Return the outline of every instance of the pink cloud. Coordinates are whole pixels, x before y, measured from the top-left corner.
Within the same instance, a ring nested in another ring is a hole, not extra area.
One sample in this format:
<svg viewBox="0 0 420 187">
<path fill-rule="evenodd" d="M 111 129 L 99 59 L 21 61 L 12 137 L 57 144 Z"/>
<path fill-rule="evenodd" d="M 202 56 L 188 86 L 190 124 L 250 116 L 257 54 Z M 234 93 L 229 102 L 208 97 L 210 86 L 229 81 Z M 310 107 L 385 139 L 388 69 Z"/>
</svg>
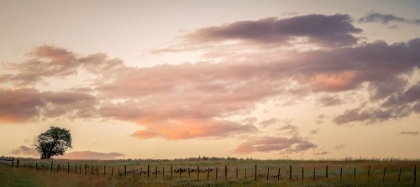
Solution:
<svg viewBox="0 0 420 187">
<path fill-rule="evenodd" d="M 80 55 L 60 47 L 42 46 L 37 48 L 32 52 L 29 60 L 19 63 L 4 63 L 0 65 L 12 73 L 0 75 L 1 85 L 29 86 L 44 81 L 50 77 L 66 78 L 75 75 L 82 69 L 96 77 L 84 88 L 53 92 L 41 92 L 35 89 L 22 88 L 0 90 L 4 97 L 0 97 L 0 122 L 23 122 L 42 117 L 48 118 L 65 117 L 69 119 L 86 118 L 102 118 L 132 122 L 145 128 L 132 135 L 139 138 L 161 137 L 168 139 L 180 139 L 229 136 L 235 133 L 250 133 L 256 131 L 255 125 L 245 121 L 241 122 L 226 119 L 233 116 L 249 114 L 260 103 L 275 98 L 293 98 L 283 103 L 292 103 L 311 94 L 327 94 L 319 100 L 325 106 L 334 106 L 344 102 L 334 94 L 346 91 L 356 91 L 368 84 L 371 100 L 386 100 L 384 104 L 378 108 L 370 108 L 362 107 L 348 110 L 332 119 L 338 125 L 353 122 L 364 123 L 405 117 L 420 110 L 416 87 L 406 90 L 408 83 L 406 76 L 412 75 L 415 69 L 420 67 L 420 39 L 415 39 L 405 42 L 389 44 L 383 41 L 355 44 L 359 40 L 352 34 L 362 32 L 353 25 L 349 15 L 308 15 L 282 19 L 270 17 L 254 21 L 240 21 L 218 26 L 200 28 L 179 38 L 183 44 L 197 42 L 204 45 L 212 45 L 212 41 L 219 43 L 217 47 L 197 47 L 207 54 L 213 54 L 222 59 L 216 63 L 212 60 L 173 65 L 165 64 L 148 67 L 128 67 L 120 59 L 110 59 L 103 53 Z M 293 40 L 300 37 L 307 37 L 310 44 L 319 44 L 322 48 L 303 51 L 285 50 L 283 44 L 293 46 Z M 222 42 L 238 39 L 247 45 L 230 45 Z M 387 82 L 397 86 L 386 86 Z M 318 20 L 317 26 L 311 23 Z M 336 46 L 331 49 L 325 46 Z"/>
<path fill-rule="evenodd" d="M 234 153 L 239 154 L 248 154 L 254 152 L 266 152 L 277 151 L 281 154 L 291 154 L 305 151 L 316 147 L 318 146 L 300 137 L 295 136 L 291 138 L 279 137 L 273 137 L 268 136 L 264 137 L 258 138 L 253 138 L 248 140 L 242 144 L 238 145 Z"/>
<path fill-rule="evenodd" d="M 34 157 L 40 157 L 40 155 L 35 149 L 35 147 L 21 146 L 17 147 L 17 148 L 12 150 L 11 153 L 11 154 L 16 155 L 20 155 Z"/>
<path fill-rule="evenodd" d="M 120 158 L 125 157 L 125 155 L 121 153 L 112 152 L 110 153 L 106 153 L 87 151 L 74 151 L 58 157 L 56 158 L 61 159 L 66 159 L 85 160 L 111 160 Z"/>
<path fill-rule="evenodd" d="M 35 89 L 0 89 L 0 125 L 6 123 L 10 123 L 23 122 L 28 121 L 35 118 L 39 116 L 40 112 L 40 107 L 46 104 L 41 99 L 39 91 Z"/>
<path fill-rule="evenodd" d="M 204 120 L 184 119 L 180 119 L 182 120 L 168 122 L 163 124 L 143 124 L 146 126 L 147 130 L 138 130 L 131 136 L 143 139 L 147 139 L 157 137 L 162 137 L 171 140 L 188 139 L 200 137 L 225 137 L 229 135 L 234 135 L 244 133 L 252 133 L 257 132 L 257 128 L 252 125 L 241 125 L 240 123 L 236 123 L 228 121 Z"/>
</svg>

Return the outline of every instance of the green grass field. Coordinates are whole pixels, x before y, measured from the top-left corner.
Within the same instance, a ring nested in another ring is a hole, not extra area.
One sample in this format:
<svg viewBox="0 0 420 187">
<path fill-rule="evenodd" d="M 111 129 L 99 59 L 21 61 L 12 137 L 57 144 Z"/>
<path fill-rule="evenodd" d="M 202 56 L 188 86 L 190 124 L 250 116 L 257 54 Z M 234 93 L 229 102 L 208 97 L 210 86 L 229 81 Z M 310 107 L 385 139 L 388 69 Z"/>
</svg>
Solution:
<svg viewBox="0 0 420 187">
<path fill-rule="evenodd" d="M 417 184 L 414 184 L 414 166 L 420 166 L 420 161 L 416 160 L 366 160 L 338 161 L 322 160 L 312 161 L 290 160 L 240 160 L 236 159 L 210 160 L 117 160 L 107 161 L 77 160 L 46 160 L 20 159 L 19 168 L 16 168 L 16 162 L 12 168 L 10 161 L 8 164 L 0 164 L 0 187 L 31 186 L 60 186 L 64 187 L 89 186 L 411 186 L 419 186 L 417 170 Z M 171 165 L 173 170 L 180 168 L 186 168 L 186 172 L 179 173 L 174 171 L 170 171 Z M 149 165 L 150 170 L 149 177 L 144 173 L 140 174 L 140 170 L 145 171 Z M 257 165 L 257 181 L 255 181 L 255 165 Z M 292 179 L 290 179 L 290 165 L 292 165 Z M 402 169 L 400 181 L 398 181 L 400 168 Z M 326 178 L 326 168 L 328 164 L 328 178 Z M 225 164 L 227 168 L 227 175 L 225 178 Z M 280 179 L 277 178 L 280 166 Z M 370 178 L 368 176 L 369 164 L 370 166 Z M 354 168 L 356 168 L 356 176 L 354 179 Z M 202 172 L 196 172 L 198 166 Z M 51 161 L 53 162 L 53 168 L 51 172 Z M 386 167 L 385 177 L 382 175 Z M 57 172 L 58 164 L 61 170 Z M 188 175 L 188 168 L 192 171 Z M 302 167 L 304 172 L 302 181 Z M 38 164 L 38 170 L 34 167 Z M 85 175 L 85 163 L 87 167 Z M 209 167 L 212 171 L 206 171 Z M 66 167 L 69 162 L 70 168 Z M 155 173 L 156 167 L 159 172 Z M 104 175 L 104 165 L 106 166 Z M 216 167 L 218 172 L 216 177 Z M 314 174 L 315 167 L 315 179 Z"/>
</svg>

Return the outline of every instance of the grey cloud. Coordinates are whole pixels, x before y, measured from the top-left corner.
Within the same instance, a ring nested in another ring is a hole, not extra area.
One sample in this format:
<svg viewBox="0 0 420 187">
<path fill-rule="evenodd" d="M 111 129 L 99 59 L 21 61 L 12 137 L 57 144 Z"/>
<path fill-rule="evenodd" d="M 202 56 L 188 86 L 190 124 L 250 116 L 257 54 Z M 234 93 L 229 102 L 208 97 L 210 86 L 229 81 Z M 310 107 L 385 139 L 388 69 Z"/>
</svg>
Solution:
<svg viewBox="0 0 420 187">
<path fill-rule="evenodd" d="M 385 121 L 391 119 L 399 119 L 405 117 L 407 117 L 412 111 L 413 110 L 405 105 L 401 106 L 387 109 L 375 108 L 369 108 L 365 109 L 361 108 L 357 108 L 349 110 L 346 110 L 344 113 L 337 116 L 332 119 L 332 121 L 338 125 L 340 125 L 353 122 L 358 122 L 363 123 L 366 125 L 373 124 L 373 123 Z"/>
<path fill-rule="evenodd" d="M 260 121 L 260 126 L 265 127 L 267 127 L 279 122 L 280 122 L 280 119 L 274 118 L 270 118 L 272 119 L 265 120 L 261 122 Z"/>
<path fill-rule="evenodd" d="M 279 19 L 275 17 L 270 17 L 254 21 L 240 21 L 221 26 L 209 27 L 199 29 L 190 34 L 188 34 L 184 37 L 189 41 L 194 43 L 201 42 L 210 42 L 228 40 L 235 40 L 235 39 L 253 42 L 264 43 L 271 43 L 286 44 L 292 42 L 298 38 L 296 37 L 308 37 L 310 43 L 316 43 L 328 46 L 340 46 L 357 44 L 356 43 L 358 39 L 351 34 L 354 33 L 359 33 L 363 30 L 354 27 L 350 16 L 341 14 L 329 15 L 312 14 L 312 15 L 297 16 L 289 18 Z"/>
<path fill-rule="evenodd" d="M 332 106 L 340 105 L 344 103 L 344 101 L 337 96 L 331 95 L 325 95 L 321 96 L 318 100 L 318 102 L 319 102 L 321 106 L 325 107 Z"/>
<path fill-rule="evenodd" d="M 318 152 L 313 154 L 319 156 L 320 155 L 324 155 L 329 154 L 329 152 L 323 151 L 322 152 Z"/>
<path fill-rule="evenodd" d="M 373 101 L 380 99 L 383 99 L 388 97 L 394 93 L 402 92 L 404 88 L 408 83 L 408 81 L 404 79 L 395 76 L 386 77 L 384 81 L 373 81 L 369 84 L 369 88 L 368 88 L 371 93 L 370 98 Z"/>
<path fill-rule="evenodd" d="M 310 133 L 314 135 L 319 133 L 320 131 L 320 129 L 313 129 L 315 130 L 311 130 Z"/>
<path fill-rule="evenodd" d="M 398 134 L 411 136 L 416 136 L 420 133 L 417 131 L 404 131 L 402 132 L 401 132 Z"/>
<path fill-rule="evenodd" d="M 378 22 L 383 24 L 387 24 L 391 22 L 395 22 L 411 24 L 420 25 L 420 19 L 407 19 L 403 17 L 396 16 L 392 14 L 384 14 L 377 12 L 371 12 L 366 15 L 366 16 L 359 18 L 358 22 L 362 23 L 367 22 Z"/>
<path fill-rule="evenodd" d="M 414 102 L 420 100 L 420 82 L 418 82 L 418 83 L 409 88 L 408 90 L 404 92 L 397 95 L 394 95 L 388 98 L 382 105 L 384 107 L 390 107 L 402 105 Z"/>
<path fill-rule="evenodd" d="M 345 111 L 344 113 L 337 116 L 332 121 L 339 125 L 352 122 L 361 122 L 367 124 L 384 121 L 391 119 L 398 119 L 409 116 L 413 112 L 419 112 L 420 100 L 420 82 L 408 88 L 405 92 L 399 92 L 390 96 L 381 104 L 381 108 L 357 108 Z M 396 88 L 396 92 L 400 90 L 400 88 Z"/>
</svg>

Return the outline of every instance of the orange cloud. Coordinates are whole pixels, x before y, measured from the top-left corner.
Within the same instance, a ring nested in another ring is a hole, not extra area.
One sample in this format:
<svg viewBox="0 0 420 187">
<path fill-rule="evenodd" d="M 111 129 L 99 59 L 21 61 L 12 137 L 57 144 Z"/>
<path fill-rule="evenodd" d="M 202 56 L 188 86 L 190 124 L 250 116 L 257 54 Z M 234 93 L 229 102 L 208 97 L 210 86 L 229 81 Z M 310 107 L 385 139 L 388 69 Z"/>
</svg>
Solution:
<svg viewBox="0 0 420 187">
<path fill-rule="evenodd" d="M 180 120 L 170 122 L 163 124 L 145 124 L 147 130 L 140 130 L 135 132 L 132 136 L 143 139 L 147 139 L 157 137 L 162 137 L 169 140 L 190 139 L 200 137 L 224 137 L 230 135 L 245 133 L 250 133 L 257 132 L 257 128 L 252 125 L 241 125 L 241 124 L 228 121 L 205 120 L 185 119 L 178 119 Z"/>
</svg>

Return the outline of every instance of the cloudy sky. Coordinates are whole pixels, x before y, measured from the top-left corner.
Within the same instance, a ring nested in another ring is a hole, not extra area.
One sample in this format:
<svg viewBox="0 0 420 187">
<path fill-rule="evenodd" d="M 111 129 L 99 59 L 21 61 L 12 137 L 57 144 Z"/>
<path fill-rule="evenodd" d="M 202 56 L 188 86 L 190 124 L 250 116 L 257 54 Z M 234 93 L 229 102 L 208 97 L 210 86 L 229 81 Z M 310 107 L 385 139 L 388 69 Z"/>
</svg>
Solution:
<svg viewBox="0 0 420 187">
<path fill-rule="evenodd" d="M 70 129 L 73 139 L 73 148 L 67 152 L 66 158 L 178 158 L 206 156 L 270 159 L 286 158 L 309 159 L 358 157 L 371 158 L 420 158 L 420 69 L 420 0 L 394 1 L 267 1 L 194 1 L 18 1 L 1 1 L 0 12 L 0 145 L 0 156 L 39 157 L 32 145 L 35 137 L 53 125 Z"/>
</svg>

